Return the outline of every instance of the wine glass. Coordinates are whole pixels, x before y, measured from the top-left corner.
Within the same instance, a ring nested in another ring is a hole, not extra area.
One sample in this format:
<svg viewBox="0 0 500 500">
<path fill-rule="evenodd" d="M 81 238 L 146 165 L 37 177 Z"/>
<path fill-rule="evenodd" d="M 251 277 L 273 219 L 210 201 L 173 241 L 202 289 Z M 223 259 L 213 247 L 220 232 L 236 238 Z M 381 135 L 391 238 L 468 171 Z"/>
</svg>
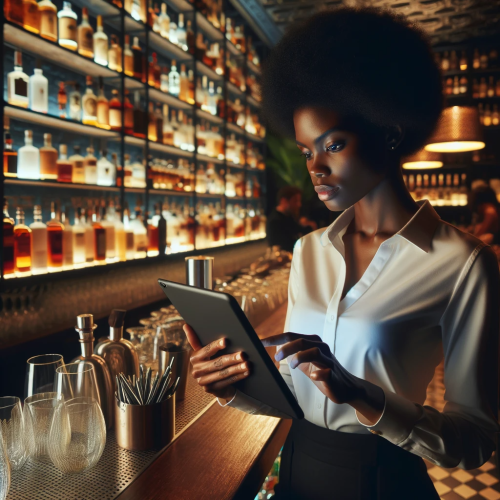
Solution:
<svg viewBox="0 0 500 500">
<path fill-rule="evenodd" d="M 0 429 L 5 446 L 6 451 L 12 470 L 18 470 L 23 466 L 27 458 L 25 443 L 25 430 L 23 414 L 20 399 L 17 397 L 5 396 L 7 397 L 0 397 Z"/>
<path fill-rule="evenodd" d="M 56 369 L 64 364 L 63 356 L 59 354 L 45 354 L 32 357 L 27 360 L 27 364 L 25 382 L 25 398 L 41 393 L 52 392 L 56 370 Z"/>
<path fill-rule="evenodd" d="M 106 439 L 106 427 L 103 414 L 99 402 L 99 396 L 93 364 L 86 362 L 79 362 L 61 366 L 56 371 L 56 378 L 54 384 L 54 391 L 57 395 L 57 401 L 50 429 L 47 448 L 49 456 L 56 467 L 64 473 L 72 473 L 84 471 L 95 465 L 99 460 L 104 450 Z"/>
<path fill-rule="evenodd" d="M 1 427 L 0 429 L 0 500 L 6 499 L 10 486 L 10 479 L 11 471 L 6 446 L 3 439 L 2 434 Z"/>
</svg>

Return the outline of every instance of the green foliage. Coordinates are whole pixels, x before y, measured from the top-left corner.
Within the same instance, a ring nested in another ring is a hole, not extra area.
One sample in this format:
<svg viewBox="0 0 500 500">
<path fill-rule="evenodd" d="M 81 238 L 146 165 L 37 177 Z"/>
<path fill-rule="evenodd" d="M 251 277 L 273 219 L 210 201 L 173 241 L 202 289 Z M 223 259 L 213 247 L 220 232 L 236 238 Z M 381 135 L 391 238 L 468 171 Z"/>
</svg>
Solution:
<svg viewBox="0 0 500 500">
<path fill-rule="evenodd" d="M 294 141 L 288 138 L 281 138 L 269 133 L 268 132 L 266 140 L 269 154 L 266 163 L 276 175 L 280 182 L 280 187 L 287 185 L 298 187 L 303 190 L 303 199 L 310 199 L 314 193 L 313 186 L 306 166 L 306 162 L 304 158 L 300 153 Z"/>
</svg>

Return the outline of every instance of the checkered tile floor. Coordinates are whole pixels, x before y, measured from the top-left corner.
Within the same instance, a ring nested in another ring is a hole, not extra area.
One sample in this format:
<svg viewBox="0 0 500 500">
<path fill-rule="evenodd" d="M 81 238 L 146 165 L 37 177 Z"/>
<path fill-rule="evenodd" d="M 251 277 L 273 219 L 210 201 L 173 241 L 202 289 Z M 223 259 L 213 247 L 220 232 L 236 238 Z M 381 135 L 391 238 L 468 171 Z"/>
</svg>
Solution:
<svg viewBox="0 0 500 500">
<path fill-rule="evenodd" d="M 496 458 L 494 455 L 490 460 L 484 464 L 481 468 L 473 470 L 465 470 L 457 468 L 453 469 L 445 469 L 434 465 L 426 461 L 429 476 L 430 476 L 439 495 L 442 500 L 500 500 L 500 483 L 496 467 Z"/>
</svg>

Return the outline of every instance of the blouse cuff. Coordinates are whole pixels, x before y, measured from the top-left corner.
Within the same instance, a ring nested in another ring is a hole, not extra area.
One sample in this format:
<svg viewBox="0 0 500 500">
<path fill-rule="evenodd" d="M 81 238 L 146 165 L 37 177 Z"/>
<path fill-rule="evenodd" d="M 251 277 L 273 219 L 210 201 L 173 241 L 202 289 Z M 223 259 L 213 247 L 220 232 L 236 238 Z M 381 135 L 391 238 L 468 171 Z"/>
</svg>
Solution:
<svg viewBox="0 0 500 500">
<path fill-rule="evenodd" d="M 375 424 L 371 424 L 362 415 L 355 411 L 358 422 L 374 434 L 384 437 L 394 444 L 398 445 L 407 439 L 416 423 L 420 418 L 422 411 L 420 406 L 395 393 L 384 390 L 385 398 L 385 402 L 383 412 L 379 419 Z"/>
<path fill-rule="evenodd" d="M 232 399 L 226 404 L 221 404 L 221 403 L 218 397 L 217 399 L 220 405 L 224 407 L 229 406 L 248 413 L 253 414 L 263 404 L 238 390 L 236 392 Z"/>
<path fill-rule="evenodd" d="M 217 400 L 220 406 L 224 407 L 229 405 L 233 402 L 236 397 L 238 391 L 236 390 L 235 394 L 234 395 L 231 399 L 231 400 L 224 404 L 223 405 L 218 397 L 217 396 Z"/>
</svg>

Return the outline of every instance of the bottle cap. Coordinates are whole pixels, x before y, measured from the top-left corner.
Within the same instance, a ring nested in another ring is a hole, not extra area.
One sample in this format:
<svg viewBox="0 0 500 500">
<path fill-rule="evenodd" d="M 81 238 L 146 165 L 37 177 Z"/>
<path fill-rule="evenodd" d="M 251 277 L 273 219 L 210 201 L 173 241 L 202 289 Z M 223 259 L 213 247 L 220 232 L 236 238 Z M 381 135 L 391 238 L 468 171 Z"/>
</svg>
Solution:
<svg viewBox="0 0 500 500">
<path fill-rule="evenodd" d="M 25 130 L 25 139 L 30 140 L 33 138 L 33 132 L 30 130 Z"/>
<path fill-rule="evenodd" d="M 92 330 L 94 329 L 93 316 L 92 314 L 83 314 L 77 316 L 77 327 L 75 327 L 79 330 Z"/>
</svg>

